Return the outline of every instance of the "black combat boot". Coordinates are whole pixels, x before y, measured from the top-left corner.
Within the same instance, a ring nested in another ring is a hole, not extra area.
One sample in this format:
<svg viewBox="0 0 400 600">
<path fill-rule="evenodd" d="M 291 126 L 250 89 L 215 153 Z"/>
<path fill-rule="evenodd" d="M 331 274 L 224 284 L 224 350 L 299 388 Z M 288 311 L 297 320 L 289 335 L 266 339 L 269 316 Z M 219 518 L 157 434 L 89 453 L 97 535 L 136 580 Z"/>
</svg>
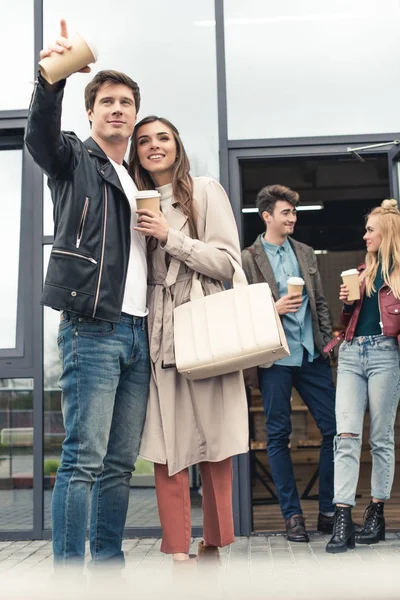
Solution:
<svg viewBox="0 0 400 600">
<path fill-rule="evenodd" d="M 335 511 L 333 527 L 333 535 L 326 547 L 326 551 L 329 553 L 340 553 L 345 552 L 349 549 L 354 549 L 355 545 L 355 540 L 354 527 L 351 514 L 351 507 L 336 507 Z"/>
<path fill-rule="evenodd" d="M 384 502 L 379 502 L 375 503 L 371 501 L 367 507 L 364 514 L 364 522 L 361 531 L 356 534 L 356 543 L 363 544 L 373 544 L 385 540 L 385 530 L 384 507 Z"/>
</svg>

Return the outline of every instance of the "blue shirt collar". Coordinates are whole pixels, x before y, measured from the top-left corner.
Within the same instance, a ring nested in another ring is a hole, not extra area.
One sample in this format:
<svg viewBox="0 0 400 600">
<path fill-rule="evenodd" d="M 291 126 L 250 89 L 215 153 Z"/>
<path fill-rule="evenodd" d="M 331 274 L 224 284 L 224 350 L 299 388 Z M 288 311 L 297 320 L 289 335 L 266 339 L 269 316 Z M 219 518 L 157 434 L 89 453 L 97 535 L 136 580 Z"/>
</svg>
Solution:
<svg viewBox="0 0 400 600">
<path fill-rule="evenodd" d="M 280 246 L 267 242 L 264 238 L 264 234 L 261 234 L 261 242 L 263 246 L 264 250 L 273 256 L 277 256 L 276 255 L 281 247 L 285 252 L 288 252 L 290 248 L 290 243 L 287 237 L 285 241 L 281 246 Z"/>
</svg>

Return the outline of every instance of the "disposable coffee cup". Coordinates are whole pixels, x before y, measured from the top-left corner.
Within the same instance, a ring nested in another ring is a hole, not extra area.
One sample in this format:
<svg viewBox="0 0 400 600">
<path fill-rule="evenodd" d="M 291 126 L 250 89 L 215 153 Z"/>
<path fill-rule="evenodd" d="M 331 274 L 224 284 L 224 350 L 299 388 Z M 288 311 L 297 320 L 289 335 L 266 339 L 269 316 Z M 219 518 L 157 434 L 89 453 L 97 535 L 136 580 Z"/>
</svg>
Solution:
<svg viewBox="0 0 400 600">
<path fill-rule="evenodd" d="M 341 273 L 342 280 L 349 290 L 348 300 L 351 301 L 360 299 L 360 291 L 359 276 L 359 272 L 355 269 L 349 269 Z"/>
<path fill-rule="evenodd" d="M 136 195 L 136 201 L 137 209 L 148 209 L 154 212 L 160 212 L 160 197 L 161 197 L 160 193 L 155 190 L 145 190 L 143 191 L 138 191 Z"/>
<path fill-rule="evenodd" d="M 287 280 L 288 290 L 288 294 L 302 294 L 304 285 L 305 284 L 304 280 L 300 277 L 291 277 Z"/>
<path fill-rule="evenodd" d="M 78 32 L 69 39 L 71 43 L 71 49 L 64 49 L 63 53 L 52 52 L 50 56 L 43 58 L 39 63 L 39 68 L 42 76 L 46 79 L 48 83 L 52 85 L 76 72 L 90 64 L 96 62 L 98 55 L 97 49 L 93 45 L 88 43 Z"/>
</svg>

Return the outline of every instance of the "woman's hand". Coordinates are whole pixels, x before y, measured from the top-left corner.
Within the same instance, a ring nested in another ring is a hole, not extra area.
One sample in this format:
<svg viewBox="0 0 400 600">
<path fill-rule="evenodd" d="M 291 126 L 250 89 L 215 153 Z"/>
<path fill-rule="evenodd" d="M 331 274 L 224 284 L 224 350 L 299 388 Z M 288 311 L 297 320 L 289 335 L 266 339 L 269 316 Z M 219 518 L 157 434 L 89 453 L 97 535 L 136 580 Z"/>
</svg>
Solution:
<svg viewBox="0 0 400 600">
<path fill-rule="evenodd" d="M 157 213 L 148 209 L 141 209 L 136 211 L 138 215 L 138 225 L 133 229 L 147 236 L 152 236 L 161 241 L 166 243 L 168 236 L 169 226 L 161 210 Z"/>
<path fill-rule="evenodd" d="M 343 284 L 340 287 L 340 291 L 339 298 L 344 304 L 349 305 L 353 305 L 355 301 L 348 301 L 349 290 L 347 286 Z"/>
</svg>

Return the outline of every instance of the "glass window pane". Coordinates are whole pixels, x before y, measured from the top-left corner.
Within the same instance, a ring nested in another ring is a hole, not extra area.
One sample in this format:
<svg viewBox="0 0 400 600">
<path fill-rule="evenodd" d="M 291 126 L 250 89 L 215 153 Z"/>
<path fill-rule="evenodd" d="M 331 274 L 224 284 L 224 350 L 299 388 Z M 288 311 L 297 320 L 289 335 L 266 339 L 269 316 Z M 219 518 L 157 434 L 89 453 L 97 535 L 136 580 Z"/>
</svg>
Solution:
<svg viewBox="0 0 400 600">
<path fill-rule="evenodd" d="M 2 71 L 1 75 L 3 83 L 8 82 L 6 94 L 4 86 L 3 92 L 0 96 L 0 111 L 9 110 L 25 109 L 29 107 L 31 95 L 33 90 L 34 70 L 34 0 L 19 0 L 15 2 L 8 0 L 2 0 L 0 4 L 1 24 L 2 22 L 0 41 L 0 54 L 3 58 L 1 67 Z M 24 40 L 23 46 L 16 47 L 16 39 Z"/>
<path fill-rule="evenodd" d="M 193 174 L 219 177 L 218 128 L 214 10 L 214 0 L 202 0 L 198 2 L 183 0 L 154 0 L 150 2 L 138 0 L 123 3 L 123 18 L 118 20 L 118 33 L 110 36 L 109 21 L 103 17 L 109 13 L 110 5 L 107 0 L 97 0 L 95 12 L 91 3 L 78 0 L 44 0 L 44 40 L 53 41 L 58 33 L 60 15 L 64 15 L 71 30 L 78 30 L 92 39 L 99 49 L 99 60 L 92 68 L 92 74 L 102 69 L 114 68 L 125 72 L 138 82 L 141 89 L 142 97 L 139 119 L 151 114 L 157 114 L 168 118 L 178 127 L 189 155 Z M 84 75 L 80 74 L 68 78 L 63 105 L 63 129 L 75 131 L 83 140 L 89 135 L 88 120 L 84 109 L 83 90 L 93 74 Z M 168 53 L 167 64 L 162 58 Z"/>
<path fill-rule="evenodd" d="M 399 97 L 400 81 L 396 75 L 400 69 L 400 54 L 398 50 L 398 33 L 400 25 L 400 3 L 396 0 L 336 0 L 330 3 L 319 0 L 288 0 L 284 2 L 259 0 L 224 0 L 228 119 L 229 139 L 249 139 L 382 133 L 398 131 L 398 110 L 396 104 L 387 99 Z"/>
<path fill-rule="evenodd" d="M 0 349 L 15 348 L 16 342 L 17 310 L 19 262 L 21 207 L 22 159 L 22 150 L 0 150 L 0 183 L 1 197 L 0 220 L 0 245 L 1 267 L 0 295 L 1 299 L 0 324 Z"/>
<path fill-rule="evenodd" d="M 54 232 L 53 211 L 53 205 L 49 188 L 47 184 L 47 176 L 43 176 L 43 234 L 47 236 L 53 236 Z"/>
<path fill-rule="evenodd" d="M 29 530 L 33 528 L 33 379 L 0 379 L 0 521 L 0 531 Z"/>
</svg>

